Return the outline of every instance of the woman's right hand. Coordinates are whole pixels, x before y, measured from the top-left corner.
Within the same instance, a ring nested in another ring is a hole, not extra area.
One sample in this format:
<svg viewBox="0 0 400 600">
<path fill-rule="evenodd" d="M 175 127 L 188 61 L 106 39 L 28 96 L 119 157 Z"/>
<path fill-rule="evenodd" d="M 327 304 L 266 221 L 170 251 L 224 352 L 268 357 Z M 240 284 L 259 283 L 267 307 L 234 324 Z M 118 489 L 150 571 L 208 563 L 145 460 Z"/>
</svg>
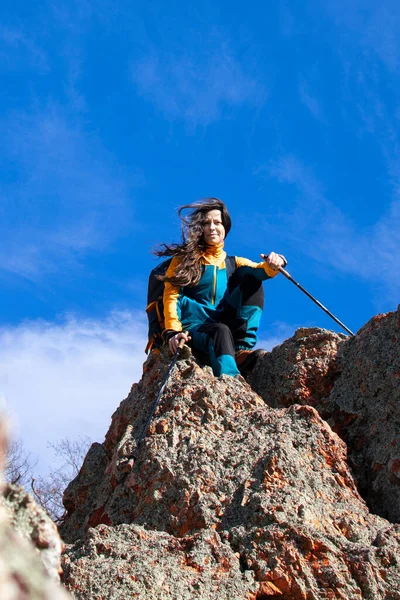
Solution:
<svg viewBox="0 0 400 600">
<path fill-rule="evenodd" d="M 169 340 L 169 347 L 172 353 L 176 352 L 180 341 L 184 338 L 185 343 L 186 343 L 191 340 L 191 338 L 188 332 L 179 332 L 172 336 Z"/>
</svg>

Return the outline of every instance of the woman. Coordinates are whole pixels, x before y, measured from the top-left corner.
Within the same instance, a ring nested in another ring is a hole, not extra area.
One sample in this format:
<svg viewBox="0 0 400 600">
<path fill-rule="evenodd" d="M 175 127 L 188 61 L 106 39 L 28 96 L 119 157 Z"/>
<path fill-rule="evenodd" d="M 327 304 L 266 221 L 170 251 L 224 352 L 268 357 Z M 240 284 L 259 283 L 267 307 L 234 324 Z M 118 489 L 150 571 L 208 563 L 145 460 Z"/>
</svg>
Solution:
<svg viewBox="0 0 400 600">
<path fill-rule="evenodd" d="M 200 202 L 182 206 L 177 213 L 182 221 L 182 244 L 165 245 L 156 252 L 157 256 L 173 256 L 165 276 L 161 277 L 165 284 L 163 300 L 165 324 L 164 339 L 168 341 L 170 350 L 175 353 L 181 338 L 190 344 L 201 359 L 211 365 L 215 377 L 224 374 L 234 376 L 247 372 L 260 351 L 251 351 L 257 340 L 257 334 L 263 307 L 263 281 L 273 277 L 287 264 L 284 257 L 273 252 L 266 256 L 262 254 L 263 262 L 256 263 L 244 258 L 227 256 L 224 250 L 224 241 L 231 228 L 231 219 L 224 203 L 216 198 L 209 198 Z M 181 216 L 184 210 L 190 210 L 188 217 Z"/>
</svg>

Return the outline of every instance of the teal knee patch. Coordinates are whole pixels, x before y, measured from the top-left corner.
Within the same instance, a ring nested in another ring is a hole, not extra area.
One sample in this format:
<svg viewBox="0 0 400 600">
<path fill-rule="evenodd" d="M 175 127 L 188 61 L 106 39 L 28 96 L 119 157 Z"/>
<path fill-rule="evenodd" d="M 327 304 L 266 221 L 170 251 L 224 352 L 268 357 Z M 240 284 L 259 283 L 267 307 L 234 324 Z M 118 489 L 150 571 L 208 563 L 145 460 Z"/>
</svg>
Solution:
<svg viewBox="0 0 400 600">
<path fill-rule="evenodd" d="M 225 375 L 234 376 L 240 374 L 238 369 L 234 358 L 230 355 L 222 355 L 218 357 L 212 357 L 212 365 L 213 371 L 215 376 Z"/>
<path fill-rule="evenodd" d="M 257 332 L 259 327 L 262 314 L 262 310 L 258 307 L 252 306 L 242 306 L 241 309 L 241 317 L 246 323 L 246 328 L 244 336 L 241 336 L 240 343 L 237 347 L 238 349 L 241 348 L 249 349 L 253 348 L 257 341 Z"/>
</svg>

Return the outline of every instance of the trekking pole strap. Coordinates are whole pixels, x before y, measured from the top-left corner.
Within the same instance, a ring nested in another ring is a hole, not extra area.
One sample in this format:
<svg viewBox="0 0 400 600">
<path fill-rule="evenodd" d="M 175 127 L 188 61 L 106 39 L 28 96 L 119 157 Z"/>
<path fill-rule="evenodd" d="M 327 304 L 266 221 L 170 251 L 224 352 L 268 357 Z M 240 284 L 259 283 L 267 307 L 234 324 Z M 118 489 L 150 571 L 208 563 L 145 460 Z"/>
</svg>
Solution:
<svg viewBox="0 0 400 600">
<path fill-rule="evenodd" d="M 347 332 L 353 337 L 356 335 L 348 328 L 336 317 L 321 303 L 315 298 L 306 290 L 290 275 L 288 271 L 281 267 L 279 267 L 279 271 L 288 279 L 294 284 L 304 293 L 315 303 L 327 314 Z"/>
</svg>

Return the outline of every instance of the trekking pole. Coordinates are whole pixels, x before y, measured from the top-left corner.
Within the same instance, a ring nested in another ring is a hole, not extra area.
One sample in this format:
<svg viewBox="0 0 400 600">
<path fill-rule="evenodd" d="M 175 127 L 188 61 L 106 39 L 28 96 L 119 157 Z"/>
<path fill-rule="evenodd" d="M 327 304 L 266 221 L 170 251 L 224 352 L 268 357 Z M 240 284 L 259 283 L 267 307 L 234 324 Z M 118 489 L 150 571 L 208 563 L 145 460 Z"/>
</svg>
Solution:
<svg viewBox="0 0 400 600">
<path fill-rule="evenodd" d="M 168 371 L 163 383 L 153 404 L 149 415 L 143 428 L 138 440 L 135 451 L 132 458 L 137 458 L 139 447 L 146 433 L 148 427 L 150 423 L 158 405 L 162 396 L 166 385 L 169 379 L 171 373 L 178 359 L 183 347 L 186 341 L 182 338 L 179 342 L 178 348 L 177 349 L 170 364 Z"/>
<path fill-rule="evenodd" d="M 337 318 L 324 306 L 306 290 L 296 281 L 292 277 L 283 267 L 279 267 L 279 271 L 288 279 L 294 284 L 314 302 L 326 313 L 337 323 L 353 337 L 356 335 L 348 328 Z"/>
</svg>

